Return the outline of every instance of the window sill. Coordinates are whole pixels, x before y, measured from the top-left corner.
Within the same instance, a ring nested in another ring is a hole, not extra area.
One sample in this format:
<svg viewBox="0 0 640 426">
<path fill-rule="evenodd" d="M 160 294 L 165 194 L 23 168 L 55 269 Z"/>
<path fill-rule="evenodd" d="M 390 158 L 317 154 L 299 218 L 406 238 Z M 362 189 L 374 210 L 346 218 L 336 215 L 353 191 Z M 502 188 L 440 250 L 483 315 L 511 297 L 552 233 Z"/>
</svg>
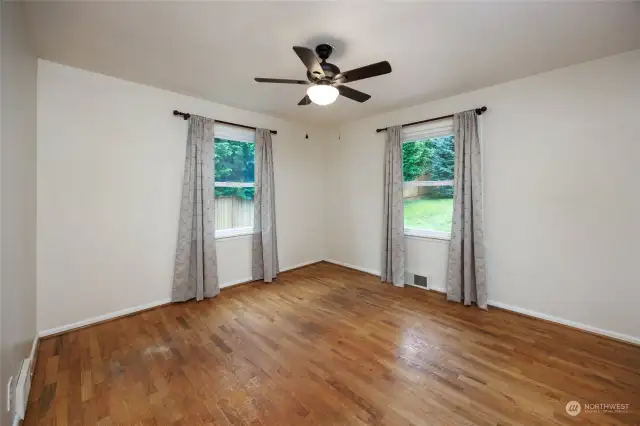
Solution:
<svg viewBox="0 0 640 426">
<path fill-rule="evenodd" d="M 426 230 L 418 229 L 404 229 L 404 235 L 410 237 L 415 237 L 425 239 L 430 239 L 442 241 L 450 241 L 451 237 L 451 233 L 443 232 Z"/>
<path fill-rule="evenodd" d="M 237 228 L 221 230 L 215 230 L 215 239 L 221 239 L 234 238 L 246 236 L 250 236 L 255 233 L 252 227 L 250 228 Z"/>
</svg>

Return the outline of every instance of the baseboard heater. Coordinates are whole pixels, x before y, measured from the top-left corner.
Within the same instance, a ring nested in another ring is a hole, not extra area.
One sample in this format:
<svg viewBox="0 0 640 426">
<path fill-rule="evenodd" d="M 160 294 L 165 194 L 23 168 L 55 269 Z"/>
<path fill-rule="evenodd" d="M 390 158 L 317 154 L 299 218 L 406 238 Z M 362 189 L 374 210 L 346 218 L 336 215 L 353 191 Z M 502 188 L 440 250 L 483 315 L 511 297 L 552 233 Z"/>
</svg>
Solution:
<svg viewBox="0 0 640 426">
<path fill-rule="evenodd" d="M 31 386 L 31 381 L 33 364 L 32 359 L 28 358 L 23 360 L 16 384 L 15 393 L 15 411 L 16 417 L 20 420 L 24 420 Z"/>
</svg>

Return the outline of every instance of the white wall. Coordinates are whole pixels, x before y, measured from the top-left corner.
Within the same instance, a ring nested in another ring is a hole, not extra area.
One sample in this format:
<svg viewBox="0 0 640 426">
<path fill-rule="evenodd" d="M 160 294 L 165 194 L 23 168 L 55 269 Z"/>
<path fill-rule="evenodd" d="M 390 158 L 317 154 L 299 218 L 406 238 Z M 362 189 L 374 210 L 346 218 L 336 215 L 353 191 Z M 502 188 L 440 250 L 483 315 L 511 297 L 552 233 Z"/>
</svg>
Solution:
<svg viewBox="0 0 640 426">
<path fill-rule="evenodd" d="M 11 414 L 6 412 L 6 387 L 9 377 L 17 375 L 22 360 L 28 356 L 36 331 L 36 124 L 36 79 L 37 63 L 26 28 L 21 4 L 16 2 L 0 2 L 1 21 L 0 90 L 1 99 L 0 190 L 0 232 L 1 236 L 0 277 L 0 350 L 1 368 L 0 383 L 1 395 L 0 424 L 10 424 Z"/>
<path fill-rule="evenodd" d="M 332 166 L 327 174 L 327 220 L 329 232 L 328 255 L 330 259 L 372 271 L 380 270 L 383 147 L 385 134 L 376 134 L 374 129 L 487 105 L 489 110 L 483 117 L 486 241 L 488 262 L 489 298 L 493 303 L 575 324 L 619 337 L 640 339 L 640 278 L 637 267 L 640 236 L 640 139 L 637 122 L 640 109 L 640 50 L 627 53 L 570 67 L 354 122 L 341 127 L 339 141 L 334 135 L 327 160 Z M 433 275 L 440 287 L 444 285 L 448 244 L 438 241 L 411 238 L 407 243 L 408 269 L 419 273 Z"/>
<path fill-rule="evenodd" d="M 295 125 L 286 121 L 40 60 L 38 66 L 38 330 L 43 331 L 117 311 L 168 300 L 171 291 L 187 128 L 187 122 L 172 116 L 172 110 L 176 109 L 228 121 L 275 129 L 279 132 L 273 137 L 275 170 L 278 243 L 281 269 L 324 259 L 324 150 L 319 130 Z M 250 279 L 251 240 L 246 237 L 217 240 L 219 278 L 222 285 Z"/>
<path fill-rule="evenodd" d="M 282 269 L 326 258 L 374 272 L 379 271 L 381 230 L 383 134 L 375 134 L 375 128 L 487 105 L 490 111 L 482 116 L 485 160 L 485 212 L 490 301 L 495 304 L 569 323 L 624 338 L 639 339 L 640 317 L 634 303 L 640 299 L 640 283 L 633 266 L 639 234 L 640 199 L 635 196 L 640 170 L 636 165 L 640 145 L 633 124 L 640 106 L 640 50 L 546 73 L 462 95 L 353 122 L 336 129 L 308 127 L 44 61 L 38 63 L 38 330 L 47 330 L 121 310 L 167 300 L 170 294 L 186 131 L 186 123 L 170 115 L 174 108 L 225 120 L 278 129 L 274 139 L 280 260 Z M 414 272 L 433 276 L 436 286 L 443 287 L 446 273 L 447 242 L 409 237 L 407 244 L 408 269 Z M 242 237 L 218 241 L 219 274 L 222 285 L 250 278 L 250 239 Z"/>
</svg>

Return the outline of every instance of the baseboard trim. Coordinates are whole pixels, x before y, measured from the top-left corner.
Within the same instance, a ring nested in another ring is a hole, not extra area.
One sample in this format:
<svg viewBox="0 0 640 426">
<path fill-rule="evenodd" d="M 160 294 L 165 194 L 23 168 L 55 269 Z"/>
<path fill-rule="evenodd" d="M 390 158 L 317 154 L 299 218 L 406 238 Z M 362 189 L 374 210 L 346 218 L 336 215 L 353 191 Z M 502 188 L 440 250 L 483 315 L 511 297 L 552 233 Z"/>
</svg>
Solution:
<svg viewBox="0 0 640 426">
<path fill-rule="evenodd" d="M 241 279 L 221 284 L 219 289 L 227 289 L 233 287 L 252 283 L 253 282 L 258 282 L 261 280 L 255 280 L 251 277 Z M 306 266 L 323 262 L 322 260 L 318 261 L 310 261 L 302 263 L 289 267 L 281 268 L 279 273 L 287 272 L 302 268 Z"/>
<path fill-rule="evenodd" d="M 31 360 L 32 365 L 36 366 L 34 365 L 35 361 L 37 357 L 38 348 L 39 346 L 40 338 L 39 334 L 36 334 L 33 341 L 29 359 Z"/>
<path fill-rule="evenodd" d="M 530 317 L 555 323 L 586 332 L 626 343 L 631 343 L 636 345 L 640 345 L 640 338 L 608 330 L 602 329 L 577 322 L 554 316 L 523 308 L 495 301 L 489 300 L 487 305 L 497 308 Z"/>
<path fill-rule="evenodd" d="M 31 351 L 31 358 L 35 361 L 39 339 L 46 338 L 105 322 L 169 304 L 172 301 L 168 298 L 145 304 L 132 307 L 65 325 L 41 331 L 35 338 Z M 577 322 L 496 301 L 490 300 L 488 305 L 530 317 L 563 325 L 593 334 L 636 345 L 640 345 L 640 338 L 602 329 Z M 308 261 L 290 267 L 282 268 L 280 272 L 287 272 L 324 261 L 330 263 L 378 277 L 380 276 L 380 272 L 331 259 L 326 259 L 322 261 Z M 220 289 L 226 289 L 240 285 L 247 284 L 255 281 L 251 277 L 221 284 Z M 444 293 L 446 289 L 432 288 L 431 291 Z"/>
<path fill-rule="evenodd" d="M 52 337 L 72 331 L 84 328 L 131 315 L 169 304 L 173 301 L 169 298 L 139 305 L 109 313 L 90 318 L 65 325 L 44 330 L 39 332 L 35 339 L 47 338 Z M 220 285 L 220 289 L 225 289 L 236 286 L 250 283 L 255 281 L 251 277 L 225 283 Z M 322 261 L 308 261 L 289 267 L 281 268 L 280 273 L 285 272 L 304 267 L 313 264 L 321 262 Z M 32 354 L 36 347 L 32 347 Z M 38 340 L 34 340 L 35 346 Z"/>
<path fill-rule="evenodd" d="M 39 332 L 39 338 L 46 338 L 56 336 L 71 331 L 102 323 L 141 312 L 159 307 L 171 303 L 170 297 L 152 302 L 131 307 L 79 321 L 69 324 L 48 329 Z"/>
<path fill-rule="evenodd" d="M 381 276 L 381 275 L 380 271 L 376 271 L 371 269 L 363 268 L 357 266 L 342 262 L 332 259 L 325 259 L 326 262 L 334 264 L 362 272 L 379 277 Z"/>
<path fill-rule="evenodd" d="M 489 300 L 487 305 L 497 308 L 537 319 L 544 320 L 576 329 L 585 332 L 625 343 L 640 345 L 640 338 L 623 334 L 608 330 L 602 329 L 562 318 L 549 315 L 535 311 L 495 301 Z M 325 259 L 326 262 L 342 266 L 347 268 L 366 273 L 371 275 L 380 276 L 379 272 L 331 259 Z M 427 291 L 432 291 L 440 293 L 446 293 L 446 288 L 431 288 Z"/>
<path fill-rule="evenodd" d="M 290 267 L 285 268 L 280 270 L 280 272 L 287 272 L 302 268 L 308 266 L 324 262 L 324 260 L 313 260 L 315 261 L 310 261 L 301 263 Z"/>
<path fill-rule="evenodd" d="M 247 277 L 249 278 L 245 278 L 225 283 L 219 285 L 221 290 L 226 289 L 240 285 L 242 285 L 250 283 L 254 281 L 252 277 Z"/>
</svg>

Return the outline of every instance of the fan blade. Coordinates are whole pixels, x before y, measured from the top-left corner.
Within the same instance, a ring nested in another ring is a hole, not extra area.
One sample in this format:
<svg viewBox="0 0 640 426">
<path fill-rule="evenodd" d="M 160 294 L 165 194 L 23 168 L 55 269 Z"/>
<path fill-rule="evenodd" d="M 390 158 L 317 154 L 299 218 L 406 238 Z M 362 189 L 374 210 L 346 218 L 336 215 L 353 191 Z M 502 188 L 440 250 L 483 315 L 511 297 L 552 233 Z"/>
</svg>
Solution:
<svg viewBox="0 0 640 426">
<path fill-rule="evenodd" d="M 298 46 L 294 46 L 293 49 L 302 61 L 310 73 L 316 77 L 321 78 L 325 76 L 321 66 L 315 54 L 311 49 L 304 47 Z"/>
<path fill-rule="evenodd" d="M 307 94 L 304 98 L 302 98 L 298 104 L 299 105 L 307 105 L 311 104 L 311 100 Z"/>
<path fill-rule="evenodd" d="M 390 64 L 386 60 L 381 62 L 372 64 L 344 72 L 336 79 L 346 83 L 373 77 L 390 73 L 392 70 Z"/>
<path fill-rule="evenodd" d="M 309 81 L 301 80 L 284 79 L 262 78 L 255 78 L 256 83 L 257 82 L 266 83 L 274 83 L 295 84 L 299 84 L 306 85 L 311 83 Z"/>
<path fill-rule="evenodd" d="M 336 86 L 340 94 L 341 95 L 353 100 L 361 103 L 367 101 L 371 96 L 367 94 L 357 90 L 351 88 L 346 86 Z"/>
</svg>

